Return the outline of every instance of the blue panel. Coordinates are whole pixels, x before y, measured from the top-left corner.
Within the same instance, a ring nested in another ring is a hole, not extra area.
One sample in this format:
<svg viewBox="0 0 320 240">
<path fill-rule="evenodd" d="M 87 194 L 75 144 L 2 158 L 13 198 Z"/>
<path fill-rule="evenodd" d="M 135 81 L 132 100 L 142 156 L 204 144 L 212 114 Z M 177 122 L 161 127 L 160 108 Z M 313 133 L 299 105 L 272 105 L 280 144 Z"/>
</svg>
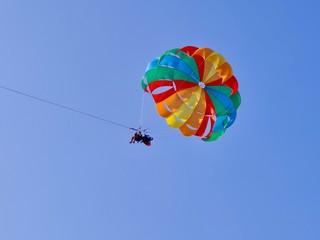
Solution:
<svg viewBox="0 0 320 240">
<path fill-rule="evenodd" d="M 149 63 L 147 67 L 146 72 L 157 67 L 158 65 L 159 60 L 160 58 L 159 57 L 154 59 L 150 62 Z"/>
<path fill-rule="evenodd" d="M 228 115 L 229 117 L 229 121 L 226 127 L 227 128 L 231 126 L 234 122 L 236 120 L 237 112 L 235 111 L 233 112 Z"/>
<path fill-rule="evenodd" d="M 229 97 L 222 93 L 212 89 L 213 88 L 207 87 L 206 86 L 205 90 L 214 95 L 224 107 L 227 112 L 229 111 L 231 112 L 235 111 L 234 106 L 232 101 Z"/>
<path fill-rule="evenodd" d="M 161 60 L 159 64 L 160 65 L 171 67 L 184 73 L 188 75 L 193 78 L 196 82 L 199 82 L 199 80 L 197 76 L 189 66 L 180 58 L 174 55 L 165 55 Z"/>
<path fill-rule="evenodd" d="M 216 121 L 213 128 L 213 132 L 217 132 L 220 131 L 225 130 L 224 123 L 225 119 L 226 121 L 227 116 L 220 116 L 216 118 Z"/>
</svg>

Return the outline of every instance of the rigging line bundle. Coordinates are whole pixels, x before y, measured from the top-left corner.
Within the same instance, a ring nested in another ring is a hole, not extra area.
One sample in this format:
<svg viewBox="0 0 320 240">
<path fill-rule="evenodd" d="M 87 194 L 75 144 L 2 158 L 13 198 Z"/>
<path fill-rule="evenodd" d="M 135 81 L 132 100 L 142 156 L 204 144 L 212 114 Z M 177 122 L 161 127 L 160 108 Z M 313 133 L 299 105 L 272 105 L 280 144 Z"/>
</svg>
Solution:
<svg viewBox="0 0 320 240">
<path fill-rule="evenodd" d="M 57 107 L 70 111 L 83 115 L 89 117 L 112 124 L 119 126 L 119 127 L 128 128 L 128 129 L 137 131 L 138 129 L 132 127 L 116 122 L 100 117 L 72 108 L 56 103 L 48 100 L 31 95 L 23 92 L 19 91 L 0 85 L 0 88 L 23 96 L 31 98 L 35 100 L 43 102 Z"/>
</svg>

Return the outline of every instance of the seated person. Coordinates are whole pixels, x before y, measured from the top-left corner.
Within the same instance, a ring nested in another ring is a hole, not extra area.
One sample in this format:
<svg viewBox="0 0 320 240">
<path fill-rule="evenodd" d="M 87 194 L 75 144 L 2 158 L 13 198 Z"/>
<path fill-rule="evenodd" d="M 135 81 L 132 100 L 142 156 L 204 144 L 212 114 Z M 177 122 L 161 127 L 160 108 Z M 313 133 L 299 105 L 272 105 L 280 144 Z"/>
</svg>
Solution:
<svg viewBox="0 0 320 240">
<path fill-rule="evenodd" d="M 140 131 L 139 131 L 135 133 L 133 137 L 132 135 L 131 141 L 128 143 L 133 143 L 142 141 L 143 136 L 142 135 Z"/>
<path fill-rule="evenodd" d="M 151 146 L 151 141 L 154 139 L 148 135 L 144 135 L 142 138 L 142 141 L 145 145 L 150 146 Z"/>
</svg>

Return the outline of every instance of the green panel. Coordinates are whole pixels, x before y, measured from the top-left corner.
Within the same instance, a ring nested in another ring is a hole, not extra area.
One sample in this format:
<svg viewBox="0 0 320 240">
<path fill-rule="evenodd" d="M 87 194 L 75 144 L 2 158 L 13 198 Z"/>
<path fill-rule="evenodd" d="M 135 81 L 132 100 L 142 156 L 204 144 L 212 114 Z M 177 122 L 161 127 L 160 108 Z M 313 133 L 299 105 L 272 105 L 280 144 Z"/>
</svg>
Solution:
<svg viewBox="0 0 320 240">
<path fill-rule="evenodd" d="M 217 132 L 213 132 L 211 136 L 208 138 L 201 139 L 204 141 L 207 142 L 215 141 L 216 140 L 226 132 L 223 130 Z"/>
<path fill-rule="evenodd" d="M 162 79 L 173 79 L 174 74 L 174 70 L 172 68 L 162 67 L 159 67 L 152 69 L 145 73 L 145 77 L 147 78 L 148 85 L 149 84 L 157 80 Z"/>
<path fill-rule="evenodd" d="M 157 80 L 162 79 L 171 79 L 171 80 L 175 79 L 182 80 L 190 82 L 197 83 L 193 78 L 186 74 L 178 70 L 175 70 L 175 69 L 163 66 L 159 66 L 158 68 L 152 69 L 145 73 L 145 75 L 149 84 Z"/>
<path fill-rule="evenodd" d="M 240 106 L 241 102 L 241 97 L 239 92 L 236 93 L 229 98 L 232 100 L 232 101 L 234 105 L 235 110 L 236 109 Z"/>
<path fill-rule="evenodd" d="M 230 96 L 232 92 L 232 89 L 228 88 L 230 87 L 224 86 L 207 86 L 207 88 L 212 89 L 221 93 L 227 96 Z"/>
<path fill-rule="evenodd" d="M 174 48 L 176 49 L 172 49 L 165 52 L 165 54 L 170 53 L 175 54 L 176 56 L 177 52 L 181 49 L 179 48 Z"/>
<path fill-rule="evenodd" d="M 145 90 L 147 86 L 142 79 L 141 84 L 141 86 L 143 90 Z"/>
<path fill-rule="evenodd" d="M 225 115 L 229 112 L 227 111 L 226 111 L 224 106 L 213 94 L 208 91 L 207 92 L 207 93 L 212 101 L 216 112 L 216 115 Z"/>
</svg>

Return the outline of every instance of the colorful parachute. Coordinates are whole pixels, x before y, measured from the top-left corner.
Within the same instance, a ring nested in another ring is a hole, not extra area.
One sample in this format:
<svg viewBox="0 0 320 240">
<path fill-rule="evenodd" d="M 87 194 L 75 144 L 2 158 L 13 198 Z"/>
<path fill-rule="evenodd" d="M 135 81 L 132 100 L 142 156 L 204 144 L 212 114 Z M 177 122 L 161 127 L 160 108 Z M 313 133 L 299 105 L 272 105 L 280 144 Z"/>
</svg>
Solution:
<svg viewBox="0 0 320 240">
<path fill-rule="evenodd" d="M 159 57 L 150 62 L 142 79 L 141 84 L 143 89 L 151 94 L 156 104 L 156 108 L 159 115 L 165 118 L 168 125 L 174 128 L 179 128 L 180 132 L 185 136 L 199 136 L 205 141 L 212 141 L 223 135 L 227 128 L 233 124 L 236 118 L 237 108 L 239 107 L 241 99 L 238 90 L 238 84 L 237 80 L 233 75 L 232 67 L 226 61 L 222 55 L 208 48 L 199 48 L 192 46 L 186 46 L 186 47 L 169 50 Z"/>
</svg>

